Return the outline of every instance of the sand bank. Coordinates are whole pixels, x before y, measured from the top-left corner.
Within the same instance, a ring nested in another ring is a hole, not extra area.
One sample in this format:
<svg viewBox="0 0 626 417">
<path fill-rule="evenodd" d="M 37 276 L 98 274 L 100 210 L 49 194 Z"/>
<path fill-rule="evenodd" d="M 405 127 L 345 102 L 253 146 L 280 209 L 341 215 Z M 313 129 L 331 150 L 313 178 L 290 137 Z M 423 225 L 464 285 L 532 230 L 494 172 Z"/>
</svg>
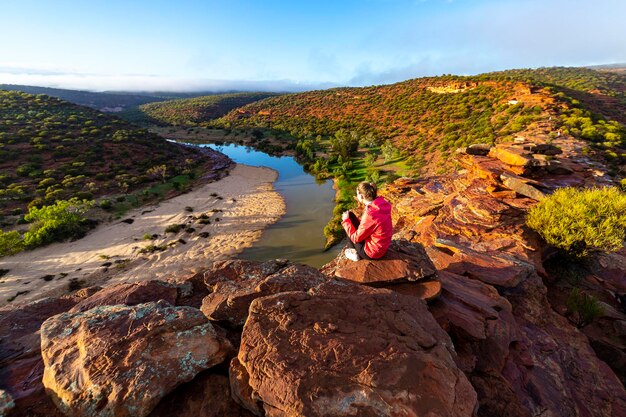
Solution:
<svg viewBox="0 0 626 417">
<path fill-rule="evenodd" d="M 272 184 L 277 178 L 277 173 L 270 169 L 237 164 L 228 177 L 152 206 L 146 206 L 128 213 L 120 220 L 99 226 L 84 238 L 74 242 L 59 243 L 0 259 L 0 268 L 10 271 L 0 278 L 0 305 L 6 305 L 11 298 L 16 302 L 31 301 L 47 296 L 67 293 L 71 282 L 75 286 L 106 285 L 150 279 L 173 279 L 198 271 L 215 260 L 232 258 L 259 238 L 264 228 L 278 220 L 285 212 L 285 205 L 280 195 L 273 189 Z M 185 228 L 176 233 L 164 233 L 167 226 L 185 223 Z M 139 252 L 150 245 L 168 248 L 148 253 Z M 144 235 L 159 235 L 155 239 L 145 240 Z"/>
</svg>

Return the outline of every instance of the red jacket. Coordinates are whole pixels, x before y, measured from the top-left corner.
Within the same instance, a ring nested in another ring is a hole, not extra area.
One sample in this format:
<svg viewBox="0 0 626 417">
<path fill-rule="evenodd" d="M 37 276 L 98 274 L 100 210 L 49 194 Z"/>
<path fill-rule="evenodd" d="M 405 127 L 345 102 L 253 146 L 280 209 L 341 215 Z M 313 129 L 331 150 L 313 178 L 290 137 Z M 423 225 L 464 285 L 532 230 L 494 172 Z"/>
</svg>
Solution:
<svg viewBox="0 0 626 417">
<path fill-rule="evenodd" d="M 371 258 L 376 259 L 382 257 L 386 252 L 391 243 L 393 232 L 392 228 L 391 209 L 391 205 L 382 197 L 377 197 L 374 201 L 367 205 L 362 216 L 358 229 L 353 225 L 349 218 L 343 221 L 342 225 L 350 239 L 355 243 L 364 241 L 364 252 Z"/>
</svg>

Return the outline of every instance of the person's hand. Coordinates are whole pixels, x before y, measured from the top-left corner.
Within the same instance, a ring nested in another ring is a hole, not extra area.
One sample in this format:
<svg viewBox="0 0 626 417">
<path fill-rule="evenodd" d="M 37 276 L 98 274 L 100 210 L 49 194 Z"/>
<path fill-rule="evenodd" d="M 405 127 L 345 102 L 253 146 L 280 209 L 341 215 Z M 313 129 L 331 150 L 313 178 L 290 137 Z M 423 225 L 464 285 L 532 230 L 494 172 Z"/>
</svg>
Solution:
<svg viewBox="0 0 626 417">
<path fill-rule="evenodd" d="M 349 218 L 349 211 L 346 211 L 342 213 L 342 221 L 344 221 Z"/>
</svg>

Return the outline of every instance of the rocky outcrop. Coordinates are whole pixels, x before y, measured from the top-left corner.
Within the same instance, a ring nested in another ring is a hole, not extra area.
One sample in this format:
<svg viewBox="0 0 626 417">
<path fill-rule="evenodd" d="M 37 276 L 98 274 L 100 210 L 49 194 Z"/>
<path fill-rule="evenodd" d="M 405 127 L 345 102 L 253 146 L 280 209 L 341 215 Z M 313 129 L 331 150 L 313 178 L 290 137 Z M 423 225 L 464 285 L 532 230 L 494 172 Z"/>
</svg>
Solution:
<svg viewBox="0 0 626 417">
<path fill-rule="evenodd" d="M 510 146 L 526 147 L 518 154 L 537 162 L 517 165 L 521 170 L 499 158 L 461 153 L 458 158 L 464 170 L 455 175 L 414 180 L 399 179 L 382 192 L 393 205 L 394 223 L 398 225 L 397 237 L 422 244 L 438 270 L 442 286 L 440 298 L 428 304 L 432 313 L 454 342 L 458 367 L 466 373 L 478 395 L 479 416 L 513 416 L 556 415 L 622 416 L 626 407 L 626 393 L 615 372 L 621 370 L 623 322 L 614 294 L 620 291 L 626 265 L 619 262 L 619 253 L 593 267 L 585 266 L 582 280 L 576 285 L 583 285 L 608 307 L 604 315 L 579 331 L 571 320 L 566 305 L 568 291 L 556 284 L 577 275 L 551 270 L 544 262 L 548 251 L 543 242 L 525 226 L 526 213 L 542 196 L 561 186 L 605 183 L 605 178 L 596 175 L 597 170 L 585 165 L 576 153 L 565 144 L 561 155 L 556 149 L 528 142 Z M 548 167 L 557 162 L 571 175 L 555 175 Z M 558 155 L 558 160 L 542 158 L 540 154 Z M 520 183 L 533 189 L 519 188 Z M 599 357 L 611 364 L 613 371 Z M 560 262 L 561 268 L 571 262 Z"/>
<path fill-rule="evenodd" d="M 276 260 L 262 263 L 253 261 L 234 260 L 214 263 L 211 269 L 204 273 L 205 284 L 211 292 L 203 300 L 201 310 L 209 319 L 215 321 L 226 322 L 233 326 L 242 326 L 246 320 L 250 303 L 256 298 L 277 293 L 291 291 L 305 291 L 327 280 L 317 269 L 304 265 L 289 264 L 285 261 Z"/>
<path fill-rule="evenodd" d="M 163 301 L 159 301 L 130 307 L 121 305 L 96 307 L 85 312 L 64 313 L 51 317 L 41 325 L 41 351 L 45 367 L 43 378 L 43 383 L 57 406 L 67 416 L 145 416 L 154 408 L 161 398 L 181 383 L 189 381 L 199 372 L 223 361 L 231 348 L 230 343 L 224 339 L 198 310 L 188 307 L 174 307 Z"/>
<path fill-rule="evenodd" d="M 328 276 L 341 278 L 359 283 L 377 286 L 399 282 L 416 281 L 424 279 L 435 279 L 437 274 L 434 266 L 422 246 L 404 241 L 394 240 L 387 252 L 382 258 L 374 260 L 367 260 L 363 259 L 356 262 L 350 260 L 340 255 L 333 261 L 323 267 L 321 271 Z"/>
<path fill-rule="evenodd" d="M 417 298 L 404 296 L 388 290 L 371 288 L 345 282 L 328 282 L 307 292 L 295 291 L 257 299 L 250 305 L 250 314 L 243 331 L 238 359 L 248 374 L 252 400 L 260 399 L 266 416 L 304 415 L 309 416 L 343 416 L 416 415 L 471 416 L 476 406 L 476 396 L 465 376 L 454 364 L 454 350 L 450 340 L 428 312 L 425 303 Z"/>
</svg>

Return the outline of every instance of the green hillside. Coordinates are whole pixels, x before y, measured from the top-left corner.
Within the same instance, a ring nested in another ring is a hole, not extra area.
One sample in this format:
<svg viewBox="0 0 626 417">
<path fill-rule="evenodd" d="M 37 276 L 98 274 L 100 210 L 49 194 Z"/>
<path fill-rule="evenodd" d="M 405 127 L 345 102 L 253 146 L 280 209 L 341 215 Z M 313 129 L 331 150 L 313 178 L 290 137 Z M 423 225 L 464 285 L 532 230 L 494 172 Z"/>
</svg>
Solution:
<svg viewBox="0 0 626 417">
<path fill-rule="evenodd" d="M 142 188 L 190 170 L 202 160 L 198 151 L 170 143 L 159 137 L 124 121 L 89 108 L 75 105 L 49 96 L 28 94 L 20 92 L 0 91 L 0 215 L 24 213 L 28 207 L 45 205 L 73 197 L 88 199 L 104 195 L 125 194 L 135 189 Z M 162 167 L 156 173 L 154 167 Z"/>
<path fill-rule="evenodd" d="M 230 94 L 220 94 L 184 99 L 172 100 L 161 102 L 157 102 L 141 105 L 138 110 L 153 123 L 188 126 L 194 126 L 200 123 L 220 117 L 232 110 L 250 103 L 276 95 L 272 93 L 232 93 Z M 135 119 L 139 116 L 134 115 Z"/>
</svg>

